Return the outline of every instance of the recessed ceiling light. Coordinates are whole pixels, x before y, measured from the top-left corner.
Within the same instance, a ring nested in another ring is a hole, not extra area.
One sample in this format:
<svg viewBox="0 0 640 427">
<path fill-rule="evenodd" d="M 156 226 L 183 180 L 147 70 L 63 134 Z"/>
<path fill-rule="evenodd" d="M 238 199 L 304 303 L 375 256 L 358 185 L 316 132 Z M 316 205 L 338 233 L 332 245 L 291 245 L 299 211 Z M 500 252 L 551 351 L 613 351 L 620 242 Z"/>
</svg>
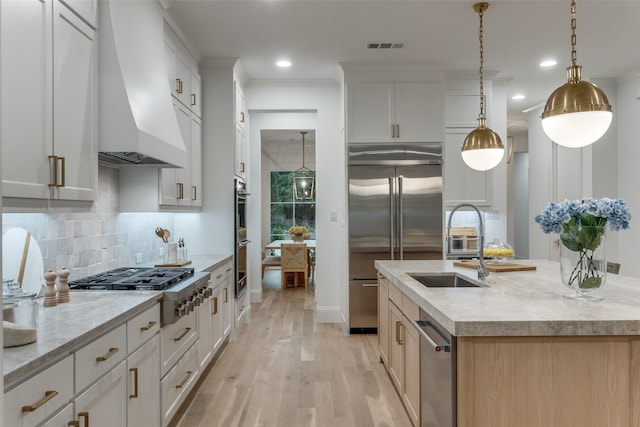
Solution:
<svg viewBox="0 0 640 427">
<path fill-rule="evenodd" d="M 551 67 L 557 64 L 557 61 L 553 60 L 545 60 L 540 63 L 540 67 Z"/>
<path fill-rule="evenodd" d="M 292 65 L 290 61 L 288 60 L 279 60 L 276 62 L 276 66 L 283 68 L 286 68 L 291 66 Z"/>
<path fill-rule="evenodd" d="M 525 95 L 521 94 L 516 94 L 512 96 L 512 99 L 515 100 L 521 100 L 525 98 Z"/>
</svg>

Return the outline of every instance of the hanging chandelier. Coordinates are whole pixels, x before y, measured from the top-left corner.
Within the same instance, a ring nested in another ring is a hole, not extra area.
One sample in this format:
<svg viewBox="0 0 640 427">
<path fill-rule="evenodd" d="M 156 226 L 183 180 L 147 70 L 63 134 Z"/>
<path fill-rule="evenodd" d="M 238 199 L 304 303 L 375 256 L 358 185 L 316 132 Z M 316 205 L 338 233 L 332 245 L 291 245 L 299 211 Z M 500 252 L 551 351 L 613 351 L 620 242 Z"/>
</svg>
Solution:
<svg viewBox="0 0 640 427">
<path fill-rule="evenodd" d="M 293 184 L 294 196 L 296 200 L 311 200 L 314 198 L 315 182 L 315 172 L 309 169 L 305 165 L 305 135 L 309 132 L 305 131 L 301 131 L 302 139 L 302 167 L 294 171 L 293 176 Z"/>
<path fill-rule="evenodd" d="M 592 83 L 581 80 L 581 66 L 576 64 L 576 8 L 575 1 L 571 0 L 571 55 L 572 65 L 566 68 L 567 72 L 568 82 L 556 89 L 547 100 L 542 116 L 542 126 L 545 133 L 551 140 L 560 145 L 573 148 L 583 147 L 593 143 L 602 137 L 609 127 L 612 121 L 612 109 L 604 92 Z"/>
<path fill-rule="evenodd" d="M 479 30 L 480 56 L 479 80 L 480 84 L 480 111 L 477 122 L 479 126 L 466 136 L 462 149 L 462 157 L 465 163 L 473 169 L 480 171 L 485 171 L 493 168 L 499 164 L 503 157 L 504 153 L 504 147 L 498 134 L 494 131 L 486 126 L 486 117 L 484 111 L 483 70 L 484 55 L 483 48 L 483 14 L 487 9 L 489 4 L 485 2 L 473 4 L 474 11 L 479 14 L 480 26 Z"/>
</svg>

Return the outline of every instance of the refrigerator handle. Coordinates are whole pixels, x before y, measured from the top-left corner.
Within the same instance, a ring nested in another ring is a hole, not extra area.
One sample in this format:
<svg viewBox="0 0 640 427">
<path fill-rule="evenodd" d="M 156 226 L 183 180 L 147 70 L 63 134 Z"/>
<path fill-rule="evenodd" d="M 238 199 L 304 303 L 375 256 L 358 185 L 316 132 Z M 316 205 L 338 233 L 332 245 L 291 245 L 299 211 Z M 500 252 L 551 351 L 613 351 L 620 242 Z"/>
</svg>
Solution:
<svg viewBox="0 0 640 427">
<path fill-rule="evenodd" d="M 399 242 L 399 259 L 403 261 L 403 252 L 404 248 L 403 241 L 404 230 L 403 221 L 403 177 L 401 174 L 398 178 L 398 203 L 399 207 L 398 212 L 398 216 L 399 216 L 398 220 L 399 228 L 398 226 Z"/>
<path fill-rule="evenodd" d="M 394 177 L 388 177 L 389 185 L 389 196 L 390 218 L 390 246 L 389 244 L 390 252 L 390 260 L 394 260 L 395 250 L 395 226 L 394 228 L 395 221 L 395 207 L 394 192 L 395 194 L 394 185 Z"/>
</svg>

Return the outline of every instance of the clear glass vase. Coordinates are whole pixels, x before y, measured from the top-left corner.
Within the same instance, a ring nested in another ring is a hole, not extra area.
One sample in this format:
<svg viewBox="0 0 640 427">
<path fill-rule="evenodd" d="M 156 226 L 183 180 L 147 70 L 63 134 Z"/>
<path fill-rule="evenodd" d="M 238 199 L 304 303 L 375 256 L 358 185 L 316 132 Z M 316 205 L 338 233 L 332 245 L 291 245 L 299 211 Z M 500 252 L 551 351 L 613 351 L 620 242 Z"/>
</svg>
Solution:
<svg viewBox="0 0 640 427">
<path fill-rule="evenodd" d="M 575 237 L 574 241 L 582 242 L 579 250 L 573 250 L 560 240 L 560 267 L 562 282 L 572 291 L 564 296 L 570 298 L 588 300 L 600 300 L 604 298 L 599 292 L 606 283 L 607 275 L 606 242 L 606 233 L 604 227 L 582 227 L 579 234 Z"/>
</svg>

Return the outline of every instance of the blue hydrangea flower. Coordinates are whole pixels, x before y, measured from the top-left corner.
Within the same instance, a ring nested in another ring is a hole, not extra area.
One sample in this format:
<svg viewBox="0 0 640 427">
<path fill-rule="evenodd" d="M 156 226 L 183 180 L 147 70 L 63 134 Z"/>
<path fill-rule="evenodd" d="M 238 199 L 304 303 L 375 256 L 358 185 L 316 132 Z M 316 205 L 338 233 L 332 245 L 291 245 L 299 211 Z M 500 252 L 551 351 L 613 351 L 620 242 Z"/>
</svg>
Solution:
<svg viewBox="0 0 640 427">
<path fill-rule="evenodd" d="M 589 198 L 582 200 L 564 200 L 560 203 L 550 202 L 548 206 L 541 212 L 534 217 L 535 222 L 539 224 L 542 230 L 545 234 L 552 233 L 561 233 L 563 229 L 563 224 L 567 223 L 573 219 L 576 225 L 580 225 L 580 219 L 583 214 L 589 214 L 606 220 L 613 231 L 629 228 L 631 216 L 625 200 L 621 199 L 610 199 L 605 197 L 600 199 Z"/>
</svg>

